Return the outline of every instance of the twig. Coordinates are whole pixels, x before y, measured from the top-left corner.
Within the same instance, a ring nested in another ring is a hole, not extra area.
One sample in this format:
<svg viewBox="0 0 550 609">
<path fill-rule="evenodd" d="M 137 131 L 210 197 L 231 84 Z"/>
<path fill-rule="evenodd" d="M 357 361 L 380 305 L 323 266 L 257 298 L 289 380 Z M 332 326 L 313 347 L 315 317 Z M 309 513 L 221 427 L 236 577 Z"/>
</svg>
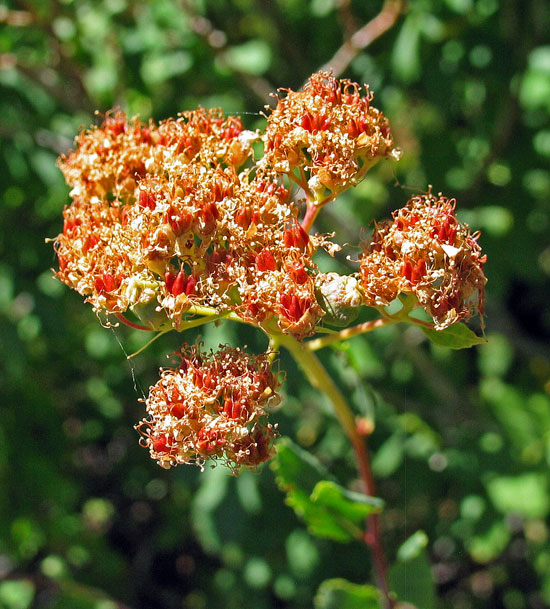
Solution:
<svg viewBox="0 0 550 609">
<path fill-rule="evenodd" d="M 341 75 L 360 51 L 364 49 L 391 28 L 395 23 L 402 10 L 403 4 L 403 0 L 385 0 L 384 4 L 380 12 L 370 21 L 358 30 L 349 38 L 345 40 L 343 44 L 329 61 L 319 69 L 321 70 L 331 70 L 336 77 Z"/>
<path fill-rule="evenodd" d="M 125 325 L 134 329 L 148 331 L 152 332 L 156 331 L 152 328 L 139 324 L 137 324 L 129 320 L 121 313 L 114 313 L 115 318 Z"/>
<path fill-rule="evenodd" d="M 315 351 L 325 347 L 333 343 L 348 339 L 356 336 L 370 332 L 378 328 L 396 323 L 401 320 L 385 317 L 374 320 L 365 322 L 361 324 L 343 330 L 334 334 L 311 340 L 306 342 L 305 345 L 310 351 Z"/>
<path fill-rule="evenodd" d="M 339 0 L 338 5 L 338 17 L 343 27 L 346 38 L 351 37 L 355 31 L 359 30 L 359 22 L 353 14 L 350 4 L 350 0 Z"/>
</svg>

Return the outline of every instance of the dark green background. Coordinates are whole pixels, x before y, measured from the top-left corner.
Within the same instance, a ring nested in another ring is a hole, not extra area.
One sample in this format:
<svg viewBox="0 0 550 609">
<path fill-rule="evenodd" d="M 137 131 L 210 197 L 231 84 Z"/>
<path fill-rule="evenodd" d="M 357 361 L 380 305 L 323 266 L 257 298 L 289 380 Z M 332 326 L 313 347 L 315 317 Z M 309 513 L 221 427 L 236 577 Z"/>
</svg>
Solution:
<svg viewBox="0 0 550 609">
<path fill-rule="evenodd" d="M 160 470 L 138 446 L 133 426 L 143 415 L 142 394 L 182 337 L 167 335 L 129 365 L 123 351 L 134 352 L 148 337 L 128 329 L 106 330 L 78 295 L 51 278 L 55 261 L 51 245 L 43 241 L 61 231 L 61 212 L 69 197 L 55 159 L 70 148 L 78 129 L 96 120 L 92 112 L 118 106 L 132 114 L 162 119 L 200 104 L 241 114 L 248 128 L 261 127 L 266 92 L 287 86 L 297 88 L 335 53 L 347 34 L 377 15 L 381 1 L 285 0 L 39 1 L 0 5 L 0 196 L 0 342 L 1 356 L 0 477 L 0 605 L 1 609 L 54 608 L 233 609 L 308 608 L 320 583 L 327 577 L 343 577 L 360 584 L 371 578 L 368 553 L 362 545 L 341 545 L 311 538 L 276 488 L 271 470 L 230 479 L 223 468 Z M 416 330 L 396 327 L 351 341 L 346 349 L 323 351 L 322 358 L 359 410 L 376 411 L 377 427 L 371 442 L 380 494 L 388 503 L 383 517 L 385 543 L 392 563 L 401 544 L 418 529 L 425 531 L 439 600 L 418 609 L 542 609 L 550 606 L 550 402 L 548 397 L 550 372 L 550 7 L 546 0 L 413 0 L 393 28 L 354 59 L 343 75 L 370 84 L 404 154 L 400 164 L 382 163 L 356 188 L 326 210 L 318 222 L 319 231 L 336 231 L 340 241 L 357 244 L 361 236 L 357 229 L 403 205 L 412 193 L 432 188 L 458 200 L 459 217 L 484 233 L 480 241 L 487 254 L 487 346 L 455 353 L 430 346 Z M 347 444 L 328 407 L 284 356 L 280 368 L 286 371 L 285 404 L 276 416 L 282 431 L 316 454 L 344 483 L 353 483 L 354 465 Z M 202 331 L 207 346 L 230 341 L 258 350 L 266 346 L 261 336 L 226 325 Z"/>
</svg>

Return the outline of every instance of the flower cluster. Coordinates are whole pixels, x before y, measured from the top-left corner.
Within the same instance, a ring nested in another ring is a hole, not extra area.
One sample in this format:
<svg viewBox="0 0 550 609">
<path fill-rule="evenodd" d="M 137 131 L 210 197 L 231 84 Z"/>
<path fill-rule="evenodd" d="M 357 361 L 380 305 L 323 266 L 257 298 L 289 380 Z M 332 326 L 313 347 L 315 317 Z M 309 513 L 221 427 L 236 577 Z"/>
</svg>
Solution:
<svg viewBox="0 0 550 609">
<path fill-rule="evenodd" d="M 184 348 L 179 354 L 180 361 L 178 369 L 161 369 L 161 378 L 150 390 L 146 403 L 148 417 L 137 426 L 142 436 L 142 442 L 150 451 L 152 458 L 165 468 L 179 464 L 197 463 L 201 465 L 208 459 L 222 459 L 235 470 L 242 466 L 255 467 L 272 457 L 276 428 L 267 422 L 267 408 L 275 406 L 280 399 L 277 393 L 279 382 L 277 376 L 272 373 L 267 355 L 249 356 L 238 349 L 221 346 L 217 353 L 204 354 L 197 346 Z"/>
<path fill-rule="evenodd" d="M 53 240 L 59 262 L 58 278 L 87 298 L 96 312 L 105 312 L 130 325 L 153 330 L 184 329 L 223 315 L 261 327 L 276 343 L 290 344 L 287 334 L 300 341 L 314 333 L 322 321 L 335 326 L 348 326 L 362 305 L 384 307 L 401 294 L 412 294 L 433 318 L 435 329 L 443 329 L 477 311 L 483 315 L 484 258 L 474 236 L 454 218 L 454 201 L 431 195 L 413 197 L 404 208 L 393 213 L 393 220 L 376 225 L 370 242 L 364 249 L 358 274 L 321 273 L 313 259 L 320 246 L 330 253 L 339 248 L 326 236 L 309 233 L 319 209 L 348 187 L 355 185 L 380 158 L 399 158 L 386 117 L 372 105 L 373 94 L 348 80 L 336 80 L 329 72 L 314 73 L 302 91 L 281 90 L 276 108 L 269 114 L 265 135 L 245 130 L 239 118 L 224 116 L 221 110 L 198 109 L 157 124 L 128 118 L 121 112 L 106 115 L 102 124 L 78 135 L 75 150 L 58 161 L 71 190 L 72 203 L 65 208 L 63 231 Z M 267 423 L 267 406 L 277 402 L 278 378 L 270 371 L 270 356 L 252 357 L 228 346 L 209 356 L 193 346 L 182 350 L 178 369 L 163 369 L 146 402 L 148 417 L 138 426 L 153 458 L 165 467 L 183 463 L 201 463 L 210 458 L 223 460 L 236 471 L 242 466 L 256 466 L 271 457 L 275 428 Z M 301 206 L 290 189 L 295 182 L 306 198 L 306 211 L 300 223 Z M 263 140 L 265 156 L 255 160 L 252 144 Z M 142 327 L 124 316 L 130 311 L 142 321 Z"/>
<path fill-rule="evenodd" d="M 303 91 L 297 92 L 287 89 L 279 90 L 285 97 L 279 97 L 277 106 L 269 117 L 265 137 L 266 152 L 265 161 L 278 172 L 288 173 L 299 167 L 308 173 L 310 190 L 322 194 L 325 188 L 337 193 L 358 182 L 377 161 L 385 157 L 399 158 L 400 152 L 395 148 L 387 119 L 380 110 L 371 105 L 373 95 L 367 88 L 364 95 L 358 85 L 348 80 L 337 80 L 328 72 L 320 72 L 311 76 Z"/>
<path fill-rule="evenodd" d="M 413 196 L 406 206 L 393 214 L 393 220 L 376 225 L 370 243 L 366 248 L 360 262 L 360 281 L 367 306 L 386 306 L 401 293 L 414 295 L 434 321 L 436 329 L 443 329 L 460 320 L 469 318 L 475 310 L 483 315 L 485 277 L 483 267 L 486 257 L 481 254 L 481 249 L 477 242 L 478 234 L 471 235 L 468 227 L 459 223 L 455 216 L 455 200 L 431 194 L 423 196 Z"/>
<path fill-rule="evenodd" d="M 58 277 L 87 298 L 97 312 L 122 313 L 130 309 L 154 329 L 170 323 L 178 329 L 183 314 L 194 304 L 237 312 L 243 319 L 258 324 L 276 316 L 280 329 L 300 337 L 310 334 L 323 313 L 314 296 L 314 252 L 325 239 L 307 234 L 297 222 L 298 207 L 289 201 L 290 193 L 275 174 L 235 170 L 249 154 L 251 135 L 244 137 L 239 119 L 223 119 L 219 112 L 201 110 L 155 126 L 127 120 L 121 112 L 105 119 L 104 124 L 79 136 L 77 150 L 59 163 L 70 185 L 73 203 L 64 210 L 64 227 L 55 244 L 59 260 Z"/>
</svg>

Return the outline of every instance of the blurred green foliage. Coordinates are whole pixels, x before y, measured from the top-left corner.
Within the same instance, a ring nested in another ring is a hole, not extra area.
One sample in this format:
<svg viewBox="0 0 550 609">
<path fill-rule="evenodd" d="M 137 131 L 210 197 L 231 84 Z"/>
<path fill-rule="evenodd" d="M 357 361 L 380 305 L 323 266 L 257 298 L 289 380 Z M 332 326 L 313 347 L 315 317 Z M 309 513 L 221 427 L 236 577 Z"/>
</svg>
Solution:
<svg viewBox="0 0 550 609">
<path fill-rule="evenodd" d="M 79 128 L 97 120 L 92 112 L 119 106 L 131 114 L 161 119 L 201 104 L 241 114 L 248 128 L 261 127 L 268 92 L 284 86 L 296 87 L 333 56 L 349 33 L 377 15 L 382 1 L 288 0 L 31 0 L 0 5 L 0 195 L 0 329 L 2 414 L 0 421 L 0 605 L 2 609 L 224 608 L 319 607 L 375 607 L 376 593 L 367 584 L 369 556 L 359 542 L 343 545 L 311 536 L 278 489 L 271 468 L 232 479 L 222 468 L 159 470 L 139 446 L 132 426 L 143 414 L 139 400 L 180 338 L 169 334 L 129 364 L 124 358 L 148 339 L 128 329 L 105 330 L 77 295 L 50 278 L 55 258 L 46 238 L 58 234 L 68 191 L 54 161 L 69 148 Z M 433 188 L 458 199 L 459 217 L 483 232 L 481 243 L 488 256 L 487 344 L 455 352 L 429 342 L 418 328 L 390 327 L 320 355 L 359 413 L 377 420 L 370 443 L 384 507 L 382 523 L 396 591 L 422 609 L 543 609 L 550 606 L 550 349 L 550 168 L 550 8 L 546 0 L 413 0 L 390 32 L 356 55 L 344 75 L 370 84 L 405 154 L 398 165 L 385 163 L 323 213 L 317 229 L 337 233 L 341 242 L 358 243 L 357 229 L 403 205 L 411 192 Z M 353 491 L 355 473 L 349 447 L 330 410 L 283 353 L 287 398 L 277 416 L 281 429 Z M 208 346 L 228 341 L 264 349 L 264 338 L 224 324 L 201 334 Z M 319 261 L 328 270 L 345 268 L 357 250 L 347 247 L 339 259 Z M 312 501 L 313 484 L 303 500 Z"/>
</svg>

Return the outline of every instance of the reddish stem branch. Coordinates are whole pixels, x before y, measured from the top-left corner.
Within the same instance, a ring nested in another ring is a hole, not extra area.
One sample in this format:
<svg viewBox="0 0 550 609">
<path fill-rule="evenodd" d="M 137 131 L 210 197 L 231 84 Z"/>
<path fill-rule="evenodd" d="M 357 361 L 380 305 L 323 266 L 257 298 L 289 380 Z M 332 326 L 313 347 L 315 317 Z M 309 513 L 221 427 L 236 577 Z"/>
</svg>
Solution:
<svg viewBox="0 0 550 609">
<path fill-rule="evenodd" d="M 387 578 L 387 564 L 384 551 L 382 544 L 379 522 L 379 517 L 377 513 L 373 513 L 367 517 L 366 524 L 367 531 L 365 535 L 365 542 L 371 546 L 373 558 L 376 583 L 382 593 L 385 609 L 392 609 L 395 605 L 390 593 Z M 369 455 L 366 443 L 358 434 L 354 434 L 354 436 L 350 438 L 355 452 L 357 465 L 366 495 L 377 496 L 376 484 L 372 472 Z"/>
<path fill-rule="evenodd" d="M 346 340 L 355 336 L 369 332 L 381 327 L 397 323 L 399 320 L 386 317 L 382 317 L 377 319 L 365 322 L 349 328 L 344 329 L 339 332 L 311 340 L 304 343 L 312 352 L 325 347 L 335 342 Z"/>
<path fill-rule="evenodd" d="M 395 23 L 402 9 L 403 4 L 402 0 L 386 0 L 380 12 L 376 16 L 353 34 L 350 38 L 345 40 L 343 44 L 334 55 L 320 70 L 332 70 L 333 74 L 337 77 L 343 73 L 359 52 L 368 46 L 392 27 Z"/>
<path fill-rule="evenodd" d="M 278 335 L 278 342 L 287 348 L 303 371 L 312 385 L 325 394 L 332 403 L 336 415 L 347 435 L 353 447 L 360 476 L 367 494 L 375 496 L 376 490 L 365 439 L 358 432 L 355 417 L 349 407 L 345 398 L 333 380 L 319 360 L 305 345 L 286 335 Z M 390 593 L 387 581 L 387 567 L 383 549 L 378 514 L 371 514 L 366 521 L 367 532 L 364 537 L 364 542 L 372 548 L 373 560 L 373 568 L 377 585 L 383 597 L 384 609 L 393 609 L 395 605 Z"/>
<path fill-rule="evenodd" d="M 114 315 L 121 323 L 134 329 L 149 331 L 153 331 L 151 332 L 157 331 L 152 328 L 132 322 L 125 317 L 122 313 L 114 313 Z"/>
<path fill-rule="evenodd" d="M 301 225 L 303 229 L 307 232 L 310 230 L 320 210 L 320 206 L 313 203 L 314 204 L 308 204 L 305 215 L 302 221 Z"/>
</svg>

